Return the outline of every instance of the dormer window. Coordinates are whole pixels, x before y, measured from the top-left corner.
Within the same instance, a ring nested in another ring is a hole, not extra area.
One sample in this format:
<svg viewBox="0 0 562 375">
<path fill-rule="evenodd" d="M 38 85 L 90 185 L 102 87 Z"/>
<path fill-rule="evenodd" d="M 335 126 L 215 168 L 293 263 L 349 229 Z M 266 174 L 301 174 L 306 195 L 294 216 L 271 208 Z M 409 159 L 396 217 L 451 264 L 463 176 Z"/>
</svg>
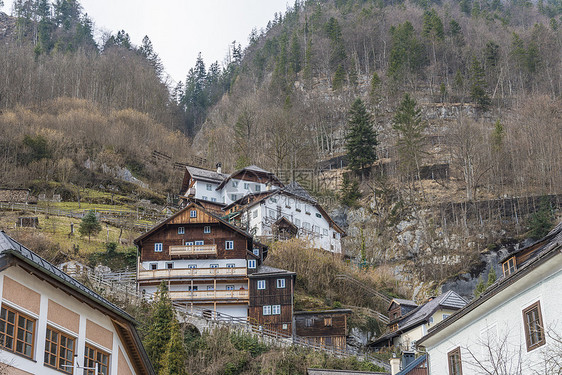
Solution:
<svg viewBox="0 0 562 375">
<path fill-rule="evenodd" d="M 503 263 L 503 271 L 504 277 L 505 277 L 515 272 L 516 268 L 516 258 L 514 257 L 512 257 Z"/>
</svg>

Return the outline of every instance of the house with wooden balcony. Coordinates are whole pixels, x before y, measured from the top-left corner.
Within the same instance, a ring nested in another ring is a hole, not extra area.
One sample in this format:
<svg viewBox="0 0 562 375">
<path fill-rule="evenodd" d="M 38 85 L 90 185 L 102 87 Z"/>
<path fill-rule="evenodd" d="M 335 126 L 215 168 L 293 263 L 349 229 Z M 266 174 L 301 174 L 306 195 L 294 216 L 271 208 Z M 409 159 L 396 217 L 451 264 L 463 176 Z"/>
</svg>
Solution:
<svg viewBox="0 0 562 375">
<path fill-rule="evenodd" d="M 138 289 L 148 297 L 155 293 L 162 280 L 167 284 L 171 299 L 176 302 L 184 303 L 189 306 L 237 317 L 247 318 L 250 299 L 250 285 L 249 276 L 255 272 L 266 254 L 267 247 L 255 241 L 250 234 L 222 219 L 216 214 L 197 203 L 192 202 L 176 214 L 163 221 L 135 240 L 139 252 L 137 276 Z"/>
</svg>

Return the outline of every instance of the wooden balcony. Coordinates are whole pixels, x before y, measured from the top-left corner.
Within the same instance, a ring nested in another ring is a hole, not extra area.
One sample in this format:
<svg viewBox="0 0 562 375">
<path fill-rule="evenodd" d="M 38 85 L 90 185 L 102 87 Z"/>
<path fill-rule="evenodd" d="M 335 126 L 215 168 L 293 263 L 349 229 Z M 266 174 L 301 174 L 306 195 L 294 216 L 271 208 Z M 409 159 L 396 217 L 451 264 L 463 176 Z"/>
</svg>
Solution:
<svg viewBox="0 0 562 375">
<path fill-rule="evenodd" d="M 172 300 L 196 301 L 211 300 L 249 300 L 249 290 L 203 290 L 201 291 L 170 291 L 169 295 Z"/>
<path fill-rule="evenodd" d="M 190 268 L 182 269 L 178 268 L 170 269 L 146 270 L 141 266 L 139 264 L 138 276 L 137 278 L 140 282 L 141 280 L 160 279 L 183 278 L 187 279 L 192 278 L 210 277 L 212 278 L 223 277 L 247 277 L 247 267 L 208 268 Z"/>
<path fill-rule="evenodd" d="M 217 249 L 216 245 L 213 244 L 209 245 L 201 245 L 179 246 L 170 246 L 169 249 L 170 255 L 173 257 L 185 256 L 202 255 L 217 255 Z"/>
</svg>

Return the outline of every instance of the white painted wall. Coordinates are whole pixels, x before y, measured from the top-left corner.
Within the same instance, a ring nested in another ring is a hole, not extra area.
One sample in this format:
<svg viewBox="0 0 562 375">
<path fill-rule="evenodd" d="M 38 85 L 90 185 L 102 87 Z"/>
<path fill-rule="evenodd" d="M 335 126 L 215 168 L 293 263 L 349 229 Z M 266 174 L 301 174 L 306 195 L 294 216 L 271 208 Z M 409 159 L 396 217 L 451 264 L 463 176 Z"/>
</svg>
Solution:
<svg viewBox="0 0 562 375">
<path fill-rule="evenodd" d="M 411 343 L 418 340 L 427 334 L 429 328 L 435 325 L 443 320 L 443 315 L 452 315 L 456 310 L 444 309 L 439 309 L 431 316 L 433 319 L 433 323 L 429 324 L 425 323 L 407 331 L 402 334 L 394 339 L 394 345 L 399 346 L 404 350 L 411 350 Z"/>
<path fill-rule="evenodd" d="M 226 268 L 226 264 L 234 264 L 234 267 L 246 267 L 247 263 L 246 259 L 181 259 L 176 260 L 154 261 L 147 261 L 140 263 L 146 270 L 150 270 L 152 264 L 157 264 L 157 269 L 168 269 L 167 264 L 172 263 L 174 264 L 173 268 L 182 269 L 188 268 L 188 266 L 194 264 L 198 267 L 195 268 L 210 268 L 212 264 L 218 264 L 218 268 Z"/>
<path fill-rule="evenodd" d="M 48 324 L 76 339 L 75 346 L 75 354 L 82 365 L 86 341 L 86 320 L 89 320 L 113 332 L 113 349 L 105 348 L 97 344 L 89 343 L 110 354 L 110 374 L 117 374 L 119 348 L 126 354 L 125 347 L 121 341 L 109 317 L 45 282 L 40 280 L 17 267 L 11 267 L 1 273 L 0 280 L 0 295 L 2 295 L 4 276 L 7 276 L 21 284 L 33 290 L 41 295 L 40 304 L 40 314 L 38 315 L 12 303 L 2 298 L 2 303 L 15 309 L 27 315 L 32 318 L 36 319 L 34 357 L 33 361 L 4 350 L 0 352 L 0 359 L 11 366 L 30 373 L 45 375 L 61 375 L 60 371 L 44 366 L 44 358 L 46 329 Z M 80 315 L 79 331 L 78 336 L 73 332 L 47 321 L 48 303 L 49 299 Z M 75 375 L 83 370 L 75 370 Z"/>
<path fill-rule="evenodd" d="M 507 357 L 515 365 L 520 351 L 523 370 L 523 374 L 532 373 L 533 369 L 543 374 L 544 355 L 553 345 L 553 340 L 546 336 L 546 344 L 529 352 L 526 347 L 522 310 L 540 300 L 542 317 L 546 330 L 562 335 L 562 254 L 559 253 L 556 257 L 508 287 L 477 308 L 473 311 L 443 330 L 441 335 L 429 338 L 424 344 L 429 354 L 430 375 L 448 375 L 447 353 L 456 348 L 461 347 L 462 369 L 463 375 L 479 374 L 483 373 L 475 364 L 468 350 L 472 351 L 476 358 L 484 360 L 488 357 L 486 343 L 490 342 L 492 347 L 497 347 L 496 341 L 506 338 L 509 345 Z"/>
<path fill-rule="evenodd" d="M 209 201 L 215 201 L 222 204 L 222 196 L 221 192 L 215 189 L 219 186 L 218 184 L 202 181 L 196 181 L 195 186 L 194 184 L 195 190 L 195 198 L 204 200 Z M 209 191 L 207 185 L 211 186 Z"/>
</svg>

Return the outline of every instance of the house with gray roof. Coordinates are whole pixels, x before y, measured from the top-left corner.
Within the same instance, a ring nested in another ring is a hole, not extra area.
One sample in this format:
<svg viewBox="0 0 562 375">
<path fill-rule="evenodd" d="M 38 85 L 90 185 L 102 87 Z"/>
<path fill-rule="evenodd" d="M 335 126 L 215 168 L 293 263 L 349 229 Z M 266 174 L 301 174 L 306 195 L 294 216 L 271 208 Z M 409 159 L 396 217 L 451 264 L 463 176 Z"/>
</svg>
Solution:
<svg viewBox="0 0 562 375">
<path fill-rule="evenodd" d="M 127 313 L 10 237 L 2 231 L 0 235 L 0 292 L 1 298 L 0 329 L 2 361 L 8 368 L 9 374 L 39 374 L 46 375 L 82 373 L 152 375 L 154 371 L 137 333 L 135 320 Z"/>
<path fill-rule="evenodd" d="M 398 347 L 404 350 L 410 350 L 413 344 L 418 340 L 427 334 L 429 328 L 447 318 L 467 304 L 466 300 L 454 291 L 449 291 L 439 296 L 430 298 L 428 302 L 414 308 L 414 301 L 396 299 L 392 300 L 389 309 L 392 312 L 396 311 L 395 305 L 406 305 L 405 314 L 395 317 L 391 314 L 388 326 L 388 332 L 373 341 L 370 345 L 373 348 L 394 347 Z"/>
</svg>

